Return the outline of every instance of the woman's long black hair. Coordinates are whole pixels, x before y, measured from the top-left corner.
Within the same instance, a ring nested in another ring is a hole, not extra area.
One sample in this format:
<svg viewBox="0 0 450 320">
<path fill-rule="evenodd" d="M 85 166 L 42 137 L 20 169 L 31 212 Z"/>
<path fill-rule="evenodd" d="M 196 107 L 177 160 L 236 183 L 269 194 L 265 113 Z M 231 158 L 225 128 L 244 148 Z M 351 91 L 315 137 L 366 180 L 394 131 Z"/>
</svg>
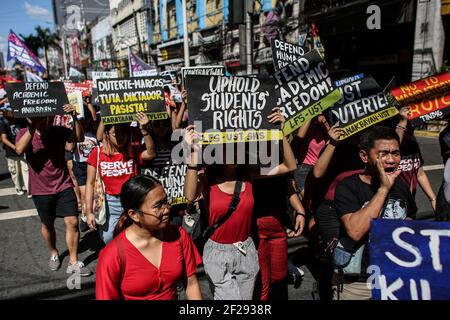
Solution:
<svg viewBox="0 0 450 320">
<path fill-rule="evenodd" d="M 115 228 L 113 235 L 115 237 L 119 234 L 124 230 L 133 224 L 133 220 L 129 217 L 128 212 L 130 210 L 139 210 L 144 202 L 147 195 L 150 192 L 158 186 L 161 186 L 161 182 L 153 177 L 146 175 L 139 175 L 134 177 L 128 181 L 122 186 L 120 199 L 123 211 Z"/>
</svg>

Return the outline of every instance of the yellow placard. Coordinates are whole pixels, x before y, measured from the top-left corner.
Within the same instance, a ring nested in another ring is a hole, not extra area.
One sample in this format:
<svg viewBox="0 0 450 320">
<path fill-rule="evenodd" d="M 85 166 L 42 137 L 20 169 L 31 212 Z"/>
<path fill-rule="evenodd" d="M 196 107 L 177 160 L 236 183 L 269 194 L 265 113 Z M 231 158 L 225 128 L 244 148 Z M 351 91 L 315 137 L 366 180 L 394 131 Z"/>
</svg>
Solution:
<svg viewBox="0 0 450 320">
<path fill-rule="evenodd" d="M 347 126 L 342 128 L 343 133 L 339 139 L 339 140 L 343 140 L 375 124 L 394 116 L 398 114 L 398 110 L 394 107 L 389 107 L 391 108 L 384 109 L 377 112 L 355 122 Z"/>
<path fill-rule="evenodd" d="M 136 114 L 127 114 L 126 115 L 108 116 L 101 117 L 104 122 L 104 124 L 111 124 L 126 123 L 135 121 Z M 149 120 L 163 120 L 168 118 L 168 116 L 167 112 L 160 112 L 158 113 L 147 113 Z"/>
<path fill-rule="evenodd" d="M 214 144 L 234 143 L 243 142 L 248 142 L 265 141 L 280 140 L 283 138 L 283 134 L 281 130 L 266 130 L 248 130 L 244 131 L 222 132 L 206 132 L 202 134 L 202 141 L 199 143 L 205 145 Z"/>
<path fill-rule="evenodd" d="M 288 135 L 300 127 L 306 122 L 310 120 L 320 114 L 325 110 L 333 105 L 343 97 L 339 89 L 335 89 L 325 97 L 306 109 L 301 111 L 292 118 L 286 121 L 285 126 L 282 133 L 286 136 Z"/>
</svg>

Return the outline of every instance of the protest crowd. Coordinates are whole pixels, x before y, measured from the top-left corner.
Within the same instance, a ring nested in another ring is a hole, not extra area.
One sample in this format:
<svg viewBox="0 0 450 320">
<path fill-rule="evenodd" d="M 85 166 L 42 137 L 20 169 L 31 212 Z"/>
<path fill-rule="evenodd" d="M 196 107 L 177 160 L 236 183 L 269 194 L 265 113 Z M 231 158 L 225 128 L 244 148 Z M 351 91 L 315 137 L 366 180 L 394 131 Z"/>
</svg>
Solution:
<svg viewBox="0 0 450 320">
<path fill-rule="evenodd" d="M 222 67 L 187 68 L 178 72 L 147 74 L 122 78 L 112 72 L 99 72 L 89 80 L 78 83 L 56 80 L 35 83 L 28 78 L 2 80 L 0 91 L 0 133 L 8 167 L 17 195 L 32 198 L 41 222 L 41 236 L 48 251 L 48 267 L 52 272 L 61 268 L 60 252 L 56 246 L 55 218 L 64 218 L 68 256 L 66 272 L 96 277 L 96 298 L 101 300 L 130 299 L 178 299 L 179 288 L 183 286 L 187 299 L 203 299 L 196 272 L 202 264 L 215 300 L 261 300 L 288 299 L 288 284 L 293 276 L 288 257 L 288 239 L 304 236 L 320 269 L 317 279 L 321 300 L 360 300 L 373 298 L 369 283 L 372 241 L 369 237 L 374 219 L 415 220 L 417 211 L 415 196 L 418 185 L 424 191 L 438 220 L 448 220 L 450 197 L 450 126 L 441 133 L 440 142 L 445 171 L 440 193 L 433 189 L 425 171 L 420 148 L 414 136 L 415 127 L 424 123 L 430 112 L 421 106 L 425 99 L 439 98 L 441 118 L 449 119 L 444 112 L 449 105 L 450 75 L 445 72 L 432 77 L 433 88 L 427 91 L 428 79 L 419 80 L 414 86 L 418 90 L 404 90 L 404 84 L 384 90 L 371 75 L 360 74 L 343 79 L 331 79 L 325 61 L 318 51 L 295 50 L 295 59 L 284 53 L 289 62 L 276 61 L 273 77 L 231 75 Z M 81 232 L 97 232 L 105 245 L 99 254 L 96 270 L 91 270 L 77 257 Z M 424 99 L 423 91 L 431 94 Z"/>
</svg>

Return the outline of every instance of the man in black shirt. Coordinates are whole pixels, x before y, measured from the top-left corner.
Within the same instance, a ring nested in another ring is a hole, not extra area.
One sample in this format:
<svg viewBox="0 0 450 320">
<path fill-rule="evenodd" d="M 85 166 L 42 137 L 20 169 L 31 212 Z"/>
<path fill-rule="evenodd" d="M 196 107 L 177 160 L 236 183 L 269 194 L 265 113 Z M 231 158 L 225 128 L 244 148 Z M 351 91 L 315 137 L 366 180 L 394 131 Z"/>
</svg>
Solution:
<svg viewBox="0 0 450 320">
<path fill-rule="evenodd" d="M 340 182 L 337 186 L 335 196 L 335 206 L 346 233 L 346 240 L 354 243 L 354 248 L 361 248 L 362 256 L 360 273 L 349 275 L 344 272 L 343 279 L 336 273 L 333 282 L 335 290 L 335 298 L 344 299 L 371 299 L 371 290 L 366 281 L 368 276 L 366 272 L 367 268 L 370 264 L 369 260 L 368 243 L 371 220 L 379 218 L 386 219 L 396 219 L 415 218 L 417 207 L 407 185 L 401 179 L 397 179 L 401 172 L 398 168 L 401 159 L 399 137 L 393 129 L 386 127 L 375 127 L 370 129 L 361 136 L 360 143 L 360 158 L 366 166 L 364 173 L 352 175 Z"/>
</svg>

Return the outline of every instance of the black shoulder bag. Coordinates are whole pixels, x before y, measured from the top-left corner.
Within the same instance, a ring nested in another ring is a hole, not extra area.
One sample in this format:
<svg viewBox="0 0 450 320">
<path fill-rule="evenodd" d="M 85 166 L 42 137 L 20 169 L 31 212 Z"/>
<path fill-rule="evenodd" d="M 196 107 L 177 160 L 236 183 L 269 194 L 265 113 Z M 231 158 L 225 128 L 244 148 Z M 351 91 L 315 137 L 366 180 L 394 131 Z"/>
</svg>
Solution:
<svg viewBox="0 0 450 320">
<path fill-rule="evenodd" d="M 202 239 L 203 245 L 214 233 L 232 214 L 236 209 L 240 201 L 240 194 L 242 186 L 242 181 L 236 181 L 235 186 L 233 197 L 228 209 L 227 213 L 223 216 L 215 223 L 207 228 L 206 228 L 202 234 Z"/>
</svg>

